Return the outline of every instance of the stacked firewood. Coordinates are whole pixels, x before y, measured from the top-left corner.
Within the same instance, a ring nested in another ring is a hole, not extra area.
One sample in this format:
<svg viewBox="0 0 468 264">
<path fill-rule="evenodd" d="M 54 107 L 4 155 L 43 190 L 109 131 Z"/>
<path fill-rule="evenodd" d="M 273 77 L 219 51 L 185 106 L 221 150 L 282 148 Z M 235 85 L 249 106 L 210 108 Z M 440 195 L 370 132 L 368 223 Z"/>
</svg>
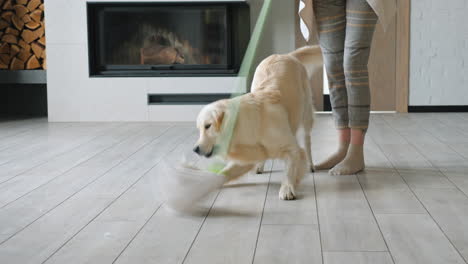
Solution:
<svg viewBox="0 0 468 264">
<path fill-rule="evenodd" d="M 43 0 L 0 0 L 0 69 L 14 70 L 35 69 L 46 69 L 45 35 L 44 14 L 44 5 Z"/>
</svg>

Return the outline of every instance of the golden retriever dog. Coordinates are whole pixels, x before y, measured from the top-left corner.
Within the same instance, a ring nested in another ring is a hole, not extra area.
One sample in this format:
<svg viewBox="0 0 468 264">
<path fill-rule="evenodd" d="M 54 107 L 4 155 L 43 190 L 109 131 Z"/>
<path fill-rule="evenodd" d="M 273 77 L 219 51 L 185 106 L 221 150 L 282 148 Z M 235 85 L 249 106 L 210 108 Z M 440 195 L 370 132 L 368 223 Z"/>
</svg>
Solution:
<svg viewBox="0 0 468 264">
<path fill-rule="evenodd" d="M 285 55 L 272 55 L 262 61 L 256 70 L 252 84 L 251 92 L 234 99 L 216 101 L 204 107 L 199 114 L 197 120 L 200 137 L 193 151 L 208 158 L 217 154 L 216 149 L 219 144 L 223 127 L 223 120 L 231 114 L 228 105 L 231 100 L 240 100 L 237 119 L 227 154 L 224 158 L 228 163 L 221 173 L 229 180 L 233 180 L 252 170 L 269 159 L 280 159 L 285 161 L 287 166 L 286 176 L 282 182 L 278 198 L 285 200 L 295 199 L 296 195 L 295 188 L 307 171 L 307 167 L 313 171 L 310 135 L 314 119 L 314 114 L 312 92 L 310 85 L 309 76 L 315 72 L 322 63 L 322 55 L 319 46 L 308 46 Z M 299 146 L 297 135 L 300 128 L 304 129 L 304 138 L 305 150 Z M 263 165 L 260 165 L 260 173 Z"/>
</svg>

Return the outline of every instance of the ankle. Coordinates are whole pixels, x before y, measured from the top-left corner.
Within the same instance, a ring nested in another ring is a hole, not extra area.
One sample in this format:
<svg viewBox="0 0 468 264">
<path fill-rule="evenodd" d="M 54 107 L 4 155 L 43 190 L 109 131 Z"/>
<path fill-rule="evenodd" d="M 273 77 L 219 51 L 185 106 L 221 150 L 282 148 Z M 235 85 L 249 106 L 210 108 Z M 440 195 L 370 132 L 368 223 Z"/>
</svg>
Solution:
<svg viewBox="0 0 468 264">
<path fill-rule="evenodd" d="M 353 145 L 364 145 L 365 137 L 365 131 L 361 129 L 351 129 L 350 134 L 350 143 Z"/>
<path fill-rule="evenodd" d="M 350 146 L 350 142 L 349 141 L 347 142 L 343 142 L 345 141 L 341 142 L 341 140 L 338 145 L 338 147 L 337 152 L 342 153 L 342 152 L 346 153 L 348 150 Z"/>
<path fill-rule="evenodd" d="M 341 146 L 342 145 L 349 145 L 349 144 L 351 140 L 351 130 L 348 128 L 344 128 L 346 129 L 338 129 L 338 140 Z"/>
</svg>

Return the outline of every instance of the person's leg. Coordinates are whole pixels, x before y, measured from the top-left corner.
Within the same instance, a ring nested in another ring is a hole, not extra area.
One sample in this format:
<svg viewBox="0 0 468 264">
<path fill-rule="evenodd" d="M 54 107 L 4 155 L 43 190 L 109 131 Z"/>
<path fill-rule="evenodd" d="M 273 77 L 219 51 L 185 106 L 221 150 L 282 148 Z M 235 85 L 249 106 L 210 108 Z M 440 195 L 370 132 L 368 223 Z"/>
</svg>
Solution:
<svg viewBox="0 0 468 264">
<path fill-rule="evenodd" d="M 317 22 L 319 43 L 323 52 L 324 62 L 328 78 L 331 102 L 333 114 L 338 132 L 339 145 L 338 150 L 325 160 L 315 165 L 315 169 L 319 170 L 326 169 L 330 169 L 345 158 L 347 152 L 350 139 L 350 131 L 348 125 L 349 120 L 348 115 L 348 99 L 345 81 L 345 76 L 343 66 L 346 23 L 346 0 L 314 0 L 314 12 Z"/>
<path fill-rule="evenodd" d="M 370 96 L 368 64 L 373 36 L 378 18 L 376 14 L 366 0 L 347 0 L 346 9 L 346 21 L 347 19 L 344 59 L 344 68 L 348 98 L 349 125 L 351 129 L 350 135 L 351 135 L 350 144 L 345 159 L 335 166 L 329 173 L 337 175 L 353 174 L 365 169 L 363 148 L 365 133 L 369 124 L 370 102 Z"/>
</svg>

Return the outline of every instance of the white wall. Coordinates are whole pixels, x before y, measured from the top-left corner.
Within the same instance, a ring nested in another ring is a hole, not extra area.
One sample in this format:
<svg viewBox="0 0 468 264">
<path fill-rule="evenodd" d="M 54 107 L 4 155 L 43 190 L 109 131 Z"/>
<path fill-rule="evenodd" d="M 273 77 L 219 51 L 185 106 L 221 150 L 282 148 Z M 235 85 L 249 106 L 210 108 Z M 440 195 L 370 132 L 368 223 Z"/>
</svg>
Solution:
<svg viewBox="0 0 468 264">
<path fill-rule="evenodd" d="M 265 32 L 259 46 L 257 61 L 261 61 L 264 58 L 274 53 L 287 53 L 293 51 L 295 48 L 295 42 L 294 7 L 295 9 L 294 1 L 290 0 L 272 0 L 271 14 L 268 14 Z M 263 4 L 263 0 L 246 0 L 249 2 L 251 11 L 251 25 L 252 32 Z"/>
<path fill-rule="evenodd" d="M 294 12 L 295 6 L 293 0 L 273 0 L 273 4 L 271 12 L 269 27 L 267 32 L 271 35 L 272 53 L 285 53 L 293 51 L 295 48 L 295 25 L 294 23 L 295 19 Z"/>
<path fill-rule="evenodd" d="M 468 105 L 468 0 L 452 0 L 448 1 L 436 0 L 414 0 L 411 6 L 411 47 L 410 80 L 410 106 L 427 105 Z"/>
</svg>

